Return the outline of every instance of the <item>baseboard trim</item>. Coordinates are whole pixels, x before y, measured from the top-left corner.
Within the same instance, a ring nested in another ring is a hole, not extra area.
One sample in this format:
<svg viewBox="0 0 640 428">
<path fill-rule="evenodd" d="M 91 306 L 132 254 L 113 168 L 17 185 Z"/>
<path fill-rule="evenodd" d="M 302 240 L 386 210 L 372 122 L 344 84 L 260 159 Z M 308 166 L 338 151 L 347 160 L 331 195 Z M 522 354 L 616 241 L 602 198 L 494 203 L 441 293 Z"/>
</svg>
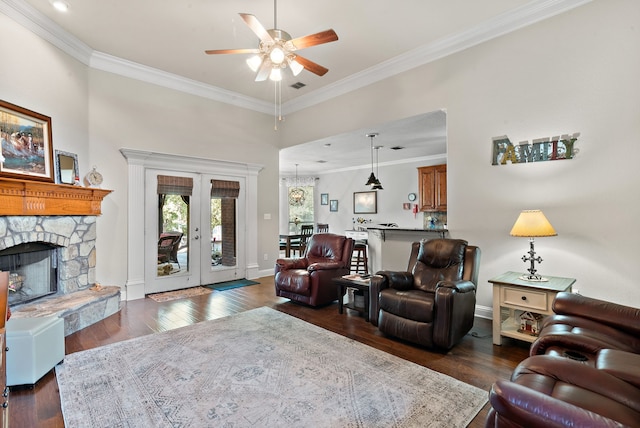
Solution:
<svg viewBox="0 0 640 428">
<path fill-rule="evenodd" d="M 124 299 L 128 301 L 129 300 L 133 300 L 140 299 L 145 297 L 145 284 L 143 280 L 138 282 L 128 282 L 125 287 Z"/>
<path fill-rule="evenodd" d="M 475 314 L 476 317 L 488 319 L 492 320 L 493 318 L 493 311 L 492 307 L 489 307 L 480 305 L 476 305 Z"/>
</svg>

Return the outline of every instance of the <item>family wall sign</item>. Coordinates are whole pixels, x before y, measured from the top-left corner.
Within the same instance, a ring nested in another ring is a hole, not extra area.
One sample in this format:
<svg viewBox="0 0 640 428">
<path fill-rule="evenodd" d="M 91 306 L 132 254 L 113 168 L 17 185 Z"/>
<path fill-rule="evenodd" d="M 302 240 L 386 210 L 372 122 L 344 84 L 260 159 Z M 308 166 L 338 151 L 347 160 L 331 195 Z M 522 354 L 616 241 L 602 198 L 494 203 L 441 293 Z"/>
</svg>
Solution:
<svg viewBox="0 0 640 428">
<path fill-rule="evenodd" d="M 573 133 L 575 134 L 543 138 L 533 140 L 533 144 L 526 141 L 521 142 L 517 145 L 513 144 L 506 135 L 493 138 L 492 165 L 501 165 L 521 163 L 527 163 L 548 161 L 573 159 L 579 151 L 574 145 L 581 133 Z"/>
</svg>

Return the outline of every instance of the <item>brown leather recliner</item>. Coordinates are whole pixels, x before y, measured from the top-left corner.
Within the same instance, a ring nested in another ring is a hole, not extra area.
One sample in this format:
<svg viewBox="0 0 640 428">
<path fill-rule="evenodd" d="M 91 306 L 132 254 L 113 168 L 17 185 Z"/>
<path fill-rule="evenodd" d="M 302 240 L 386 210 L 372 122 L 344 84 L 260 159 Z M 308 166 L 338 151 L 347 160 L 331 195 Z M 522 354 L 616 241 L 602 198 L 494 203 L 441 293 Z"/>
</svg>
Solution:
<svg viewBox="0 0 640 428">
<path fill-rule="evenodd" d="M 555 315 L 547 317 L 543 323 L 539 336 L 530 348 L 530 355 L 537 355 L 544 354 L 562 356 L 574 354 L 583 355 L 592 366 L 596 353 L 603 349 L 613 349 L 640 354 L 640 309 L 566 292 L 562 292 L 557 294 L 552 307 Z"/>
<path fill-rule="evenodd" d="M 313 306 L 326 305 L 338 299 L 338 289 L 332 278 L 349 274 L 350 270 L 351 256 L 353 248 L 353 239 L 337 234 L 326 233 L 313 235 L 307 243 L 306 250 L 301 258 L 289 258 L 277 259 L 275 267 L 275 283 L 276 295 Z"/>
<path fill-rule="evenodd" d="M 640 355 L 622 351 L 605 349 L 597 353 L 594 367 L 566 358 L 548 355 L 539 355 L 528 358 L 518 365 L 511 377 L 511 381 L 501 380 L 494 384 L 490 393 L 491 406 L 485 423 L 485 427 L 563 427 L 567 426 L 584 427 L 603 427 L 640 426 Z"/>
<path fill-rule="evenodd" d="M 456 239 L 434 239 L 413 243 L 407 272 L 380 271 L 372 277 L 370 293 L 370 321 L 385 333 L 430 348 L 451 349 L 473 327 L 480 256 L 480 248 L 468 245 L 467 241 Z"/>
</svg>

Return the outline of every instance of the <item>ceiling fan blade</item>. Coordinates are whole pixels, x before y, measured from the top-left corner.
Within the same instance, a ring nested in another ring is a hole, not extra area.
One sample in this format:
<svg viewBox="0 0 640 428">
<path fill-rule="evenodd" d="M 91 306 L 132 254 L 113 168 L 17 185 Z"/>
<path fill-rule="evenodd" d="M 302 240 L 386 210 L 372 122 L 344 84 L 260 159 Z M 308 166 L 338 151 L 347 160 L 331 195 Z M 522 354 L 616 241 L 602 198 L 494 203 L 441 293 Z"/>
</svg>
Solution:
<svg viewBox="0 0 640 428">
<path fill-rule="evenodd" d="M 298 49 L 302 49 L 313 46 L 326 43 L 332 42 L 338 40 L 338 36 L 333 29 L 330 29 L 325 31 L 301 37 L 290 40 L 287 44 L 292 44 L 294 48 L 293 50 Z"/>
<path fill-rule="evenodd" d="M 295 60 L 307 70 L 319 76 L 323 76 L 325 74 L 330 70 L 316 63 L 298 55 L 296 55 Z"/>
<path fill-rule="evenodd" d="M 254 15 L 250 14 L 241 13 L 239 14 L 252 31 L 258 36 L 261 41 L 265 42 L 269 42 L 273 43 L 274 40 L 264 27 L 258 20 Z"/>
<path fill-rule="evenodd" d="M 249 54 L 254 53 L 256 54 L 260 52 L 259 49 L 255 48 L 248 48 L 246 49 L 231 49 L 209 50 L 205 50 L 206 55 L 207 54 Z"/>
<path fill-rule="evenodd" d="M 255 82 L 264 81 L 269 77 L 272 68 L 272 64 L 270 60 L 268 59 L 264 59 L 256 75 Z"/>
</svg>

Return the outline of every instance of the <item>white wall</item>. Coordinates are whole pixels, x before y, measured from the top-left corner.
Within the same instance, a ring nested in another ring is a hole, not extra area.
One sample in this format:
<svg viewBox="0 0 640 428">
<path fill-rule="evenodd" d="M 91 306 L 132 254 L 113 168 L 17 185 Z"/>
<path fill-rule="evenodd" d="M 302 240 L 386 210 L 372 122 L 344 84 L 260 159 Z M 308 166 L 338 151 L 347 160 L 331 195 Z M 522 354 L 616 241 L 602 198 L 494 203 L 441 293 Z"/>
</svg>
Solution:
<svg viewBox="0 0 640 428">
<path fill-rule="evenodd" d="M 50 117 L 52 121 L 52 136 L 53 148 L 77 154 L 81 171 L 89 171 L 88 92 L 87 68 L 22 27 L 11 19 L 0 13 L 0 50 L 4 59 L 0 68 L 0 99 Z"/>
<path fill-rule="evenodd" d="M 527 240 L 508 236 L 510 229 L 521 209 L 542 209 L 559 233 L 558 237 L 538 239 L 536 248 L 545 261 L 539 267 L 542 274 L 578 278 L 577 286 L 583 294 L 640 307 L 640 289 L 636 280 L 637 240 L 640 235 L 640 200 L 637 196 L 640 183 L 638 170 L 640 123 L 640 55 L 637 19 L 640 14 L 640 3 L 633 0 L 594 1 L 569 12 L 454 55 L 289 116 L 285 133 L 284 146 L 315 140 L 354 129 L 442 108 L 447 110 L 448 140 L 448 224 L 452 236 L 466 239 L 482 248 L 478 303 L 490 307 L 492 291 L 486 280 L 507 270 L 524 271 L 527 266 L 519 259 L 528 249 Z M 504 166 L 491 166 L 491 137 L 507 134 L 515 142 L 573 132 L 583 133 L 576 145 L 581 151 L 575 160 Z"/>
<path fill-rule="evenodd" d="M 377 191 L 377 214 L 353 214 L 353 192 L 371 191 L 369 186 L 364 186 L 370 173 L 370 168 L 317 175 L 319 178 L 315 192 L 317 196 L 316 207 L 316 222 L 330 224 L 330 232 L 341 233 L 345 230 L 352 229 L 352 219 L 360 217 L 370 221 L 374 224 L 385 223 L 395 223 L 404 228 L 423 228 L 423 213 L 413 214 L 411 210 L 403 210 L 403 203 L 409 203 L 408 193 L 418 193 L 418 167 L 446 163 L 446 157 L 429 161 L 411 162 L 400 165 L 388 165 L 380 164 L 377 176 L 385 189 Z M 338 199 L 338 212 L 331 212 L 328 205 L 320 205 L 319 198 L 320 193 L 329 193 L 329 199 Z"/>
</svg>

